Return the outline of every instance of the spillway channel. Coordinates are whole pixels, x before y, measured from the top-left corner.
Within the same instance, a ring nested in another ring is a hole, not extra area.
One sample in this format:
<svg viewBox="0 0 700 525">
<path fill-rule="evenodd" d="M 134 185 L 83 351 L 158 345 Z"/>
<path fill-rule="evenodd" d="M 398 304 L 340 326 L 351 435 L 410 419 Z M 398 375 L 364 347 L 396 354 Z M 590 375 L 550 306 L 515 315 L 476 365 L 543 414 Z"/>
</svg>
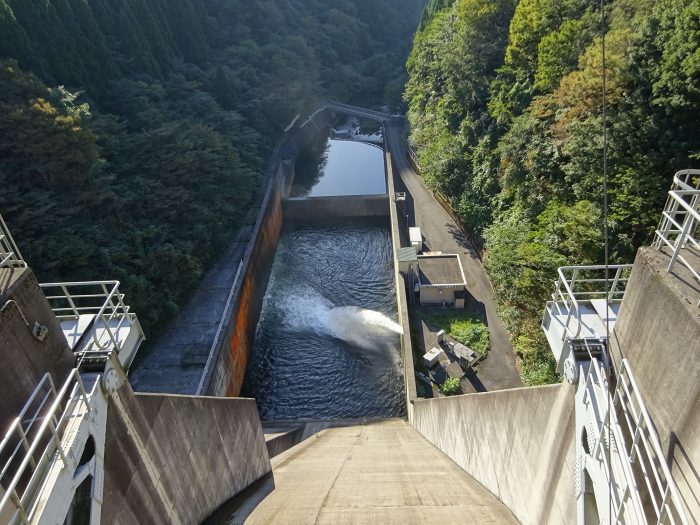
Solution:
<svg viewBox="0 0 700 525">
<path fill-rule="evenodd" d="M 257 329 L 254 347 L 248 364 L 242 395 L 256 398 L 262 420 L 319 419 L 402 416 L 405 412 L 403 385 L 395 296 L 389 221 L 354 219 L 331 223 L 323 221 L 317 225 L 298 227 L 286 224 L 278 245 Z M 363 177 L 369 177 L 366 170 L 371 169 L 374 179 L 368 188 L 371 194 L 384 179 L 384 168 L 381 150 L 365 144 L 351 144 L 380 152 L 375 163 L 362 163 Z M 329 194 L 327 167 L 333 165 L 333 156 L 324 162 L 311 163 L 321 174 L 300 173 L 302 181 L 325 181 L 325 193 Z M 347 184 L 336 184 L 336 194 L 343 194 Z M 332 156 L 334 149 L 327 149 L 325 155 Z"/>
</svg>

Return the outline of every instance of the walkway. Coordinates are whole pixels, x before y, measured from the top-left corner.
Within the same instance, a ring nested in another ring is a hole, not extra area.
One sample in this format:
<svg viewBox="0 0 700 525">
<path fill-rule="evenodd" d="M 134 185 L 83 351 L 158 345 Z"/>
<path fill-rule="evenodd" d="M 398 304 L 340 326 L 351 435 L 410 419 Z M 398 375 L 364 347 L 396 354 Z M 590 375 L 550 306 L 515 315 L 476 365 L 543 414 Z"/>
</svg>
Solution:
<svg viewBox="0 0 700 525">
<path fill-rule="evenodd" d="M 402 525 L 432 523 L 508 524 L 517 522 L 508 509 L 489 492 L 402 420 L 371 421 L 361 425 L 326 429 L 273 459 L 274 490 L 246 517 L 246 505 L 241 506 L 238 513 L 228 519 L 226 523 L 269 524 L 363 524 L 374 523 Z"/>
<path fill-rule="evenodd" d="M 515 365 L 515 358 L 509 336 L 497 314 L 492 294 L 492 288 L 482 264 L 473 248 L 455 222 L 441 206 L 415 173 L 407 159 L 403 135 L 403 122 L 389 122 L 385 130 L 387 145 L 391 153 L 394 172 L 399 174 L 404 187 L 399 182 L 395 191 L 407 191 L 406 207 L 409 223 L 420 227 L 428 247 L 433 251 L 459 254 L 466 276 L 468 289 L 485 314 L 490 334 L 491 349 L 488 358 L 478 366 L 478 376 L 485 389 L 489 391 L 523 386 Z"/>
<path fill-rule="evenodd" d="M 226 252 L 215 266 L 209 270 L 191 298 L 177 316 L 170 324 L 162 336 L 156 339 L 152 347 L 130 372 L 130 381 L 134 391 L 192 395 L 196 393 L 209 353 L 239 266 L 252 233 L 252 225 L 243 225 L 236 233 Z"/>
</svg>

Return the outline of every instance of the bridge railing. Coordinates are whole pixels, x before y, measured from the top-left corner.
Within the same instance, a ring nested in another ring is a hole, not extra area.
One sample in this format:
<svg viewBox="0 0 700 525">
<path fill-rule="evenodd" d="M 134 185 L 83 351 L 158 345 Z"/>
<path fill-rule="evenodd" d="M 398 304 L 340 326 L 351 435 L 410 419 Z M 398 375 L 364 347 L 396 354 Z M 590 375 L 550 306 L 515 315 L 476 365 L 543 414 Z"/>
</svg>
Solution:
<svg viewBox="0 0 700 525">
<path fill-rule="evenodd" d="M 674 176 L 673 184 L 668 196 L 659 226 L 655 233 L 654 247 L 658 249 L 669 248 L 671 257 L 667 270 L 671 273 L 677 261 L 690 271 L 696 280 L 700 281 L 700 264 L 692 262 L 692 259 L 698 260 L 700 256 L 700 241 L 698 237 L 698 226 L 700 222 L 700 170 L 694 169 L 688 169 L 677 172 Z M 684 257 L 684 253 L 690 257 Z"/>
<path fill-rule="evenodd" d="M 558 268 L 558 278 L 555 290 L 552 294 L 552 308 L 556 314 L 565 319 L 562 339 L 570 338 L 575 339 L 579 337 L 581 330 L 581 302 L 596 299 L 604 299 L 609 302 L 618 302 L 622 300 L 633 264 L 625 265 L 613 265 L 567 266 Z M 608 274 L 606 278 L 606 267 Z"/>
<path fill-rule="evenodd" d="M 0 268 L 22 268 L 27 266 L 26 262 L 23 260 L 22 256 L 13 239 L 8 228 L 1 215 L 0 216 Z"/>
<path fill-rule="evenodd" d="M 46 478 L 51 461 L 55 458 L 66 464 L 69 451 L 62 443 L 67 427 L 71 420 L 79 415 L 88 415 L 91 410 L 88 393 L 77 369 L 74 369 L 58 391 L 49 373 L 45 374 L 32 393 L 0 443 L 0 456 L 2 460 L 0 474 L 0 487 L 5 490 L 0 503 L 0 516 L 8 517 L 11 524 L 19 523 L 26 524 L 32 523 L 32 511 L 37 502 L 37 498 Z"/>
</svg>

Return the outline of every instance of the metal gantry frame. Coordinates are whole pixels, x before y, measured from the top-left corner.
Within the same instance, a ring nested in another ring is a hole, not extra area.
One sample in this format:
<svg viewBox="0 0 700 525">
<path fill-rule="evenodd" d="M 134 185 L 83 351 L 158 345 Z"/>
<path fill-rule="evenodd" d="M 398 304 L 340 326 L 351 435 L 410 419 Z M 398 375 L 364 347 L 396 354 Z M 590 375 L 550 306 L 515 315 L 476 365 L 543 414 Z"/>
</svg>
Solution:
<svg viewBox="0 0 700 525">
<path fill-rule="evenodd" d="M 618 524 L 688 524 L 681 497 L 675 484 L 652 419 L 646 407 L 629 362 L 623 358 L 616 369 L 607 348 L 612 319 L 611 305 L 622 302 L 632 267 L 628 265 L 567 266 L 559 268 L 556 286 L 545 312 L 545 318 L 557 317 L 564 328 L 556 329 L 557 338 L 548 338 L 558 360 L 570 361 L 577 373 L 568 375 L 567 379 L 576 385 L 577 487 L 578 522 L 582 525 L 594 522 L 587 511 L 586 493 L 593 493 L 601 519 Z M 602 325 L 589 325 L 584 335 L 582 329 L 584 316 L 601 310 L 601 305 L 593 306 L 595 302 L 604 300 Z M 555 325 L 543 322 L 543 328 L 547 333 Z M 562 352 L 558 340 L 570 352 Z M 684 233 L 694 232 L 694 227 L 688 227 Z M 581 348 L 574 352 L 574 345 Z"/>
<path fill-rule="evenodd" d="M 669 264 L 667 270 L 671 273 L 677 261 L 687 268 L 700 283 L 700 267 L 683 256 L 683 251 L 687 250 L 694 253 L 695 257 L 700 258 L 700 242 L 698 238 L 698 226 L 700 222 L 700 170 L 694 169 L 687 169 L 678 172 L 674 175 L 672 188 L 668 193 L 668 197 L 659 226 L 655 233 L 654 247 L 661 251 L 665 248 L 671 249 Z M 700 306 L 700 300 L 696 303 Z"/>
</svg>

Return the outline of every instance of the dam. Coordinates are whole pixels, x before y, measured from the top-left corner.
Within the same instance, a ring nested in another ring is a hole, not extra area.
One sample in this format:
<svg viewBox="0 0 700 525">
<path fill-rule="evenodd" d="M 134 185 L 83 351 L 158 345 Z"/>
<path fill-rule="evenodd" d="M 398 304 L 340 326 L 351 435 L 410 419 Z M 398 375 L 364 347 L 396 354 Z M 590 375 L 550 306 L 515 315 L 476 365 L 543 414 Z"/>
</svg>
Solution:
<svg viewBox="0 0 700 525">
<path fill-rule="evenodd" d="M 206 329 L 214 328 L 196 344 L 207 352 L 173 346 L 158 380 L 172 390 L 134 391 L 128 369 L 144 335 L 117 281 L 39 284 L 0 217 L 0 352 L 11 365 L 0 370 L 6 435 L 0 448 L 4 465 L 0 483 L 0 523 L 54 523 L 72 515 L 92 524 L 345 523 L 601 523 L 608 514 L 610 523 L 698 523 L 698 383 L 678 379 L 699 377 L 700 303 L 697 226 L 700 222 L 700 169 L 677 172 L 653 247 L 641 247 L 634 264 L 609 269 L 598 266 L 560 267 L 553 300 L 544 304 L 543 330 L 564 377 L 560 384 L 427 398 L 416 395 L 411 318 L 407 315 L 411 273 L 399 269 L 396 252 L 407 245 L 407 219 L 399 206 L 426 205 L 436 223 L 452 224 L 438 202 L 418 201 L 414 169 L 409 165 L 401 119 L 331 102 L 300 125 L 291 125 L 272 156 L 257 217 L 244 248 L 221 297 L 213 293 Z M 329 127 L 334 113 L 350 111 L 384 121 L 386 194 L 290 197 L 299 153 Z M 179 393 L 178 371 L 185 369 L 191 378 Z M 311 366 L 318 366 L 318 376 L 307 380 Z"/>
<path fill-rule="evenodd" d="M 242 396 L 255 398 L 263 421 L 298 419 L 328 419 L 370 417 L 397 417 L 405 414 L 399 336 L 402 331 L 397 319 L 390 229 L 387 218 L 364 218 L 336 219 L 330 222 L 322 215 L 306 217 L 302 226 L 286 220 L 273 263 L 242 391 Z M 291 194 L 295 196 L 326 197 L 386 194 L 386 185 L 382 150 L 369 144 L 322 138 L 320 145 L 313 146 L 299 158 Z"/>
</svg>

